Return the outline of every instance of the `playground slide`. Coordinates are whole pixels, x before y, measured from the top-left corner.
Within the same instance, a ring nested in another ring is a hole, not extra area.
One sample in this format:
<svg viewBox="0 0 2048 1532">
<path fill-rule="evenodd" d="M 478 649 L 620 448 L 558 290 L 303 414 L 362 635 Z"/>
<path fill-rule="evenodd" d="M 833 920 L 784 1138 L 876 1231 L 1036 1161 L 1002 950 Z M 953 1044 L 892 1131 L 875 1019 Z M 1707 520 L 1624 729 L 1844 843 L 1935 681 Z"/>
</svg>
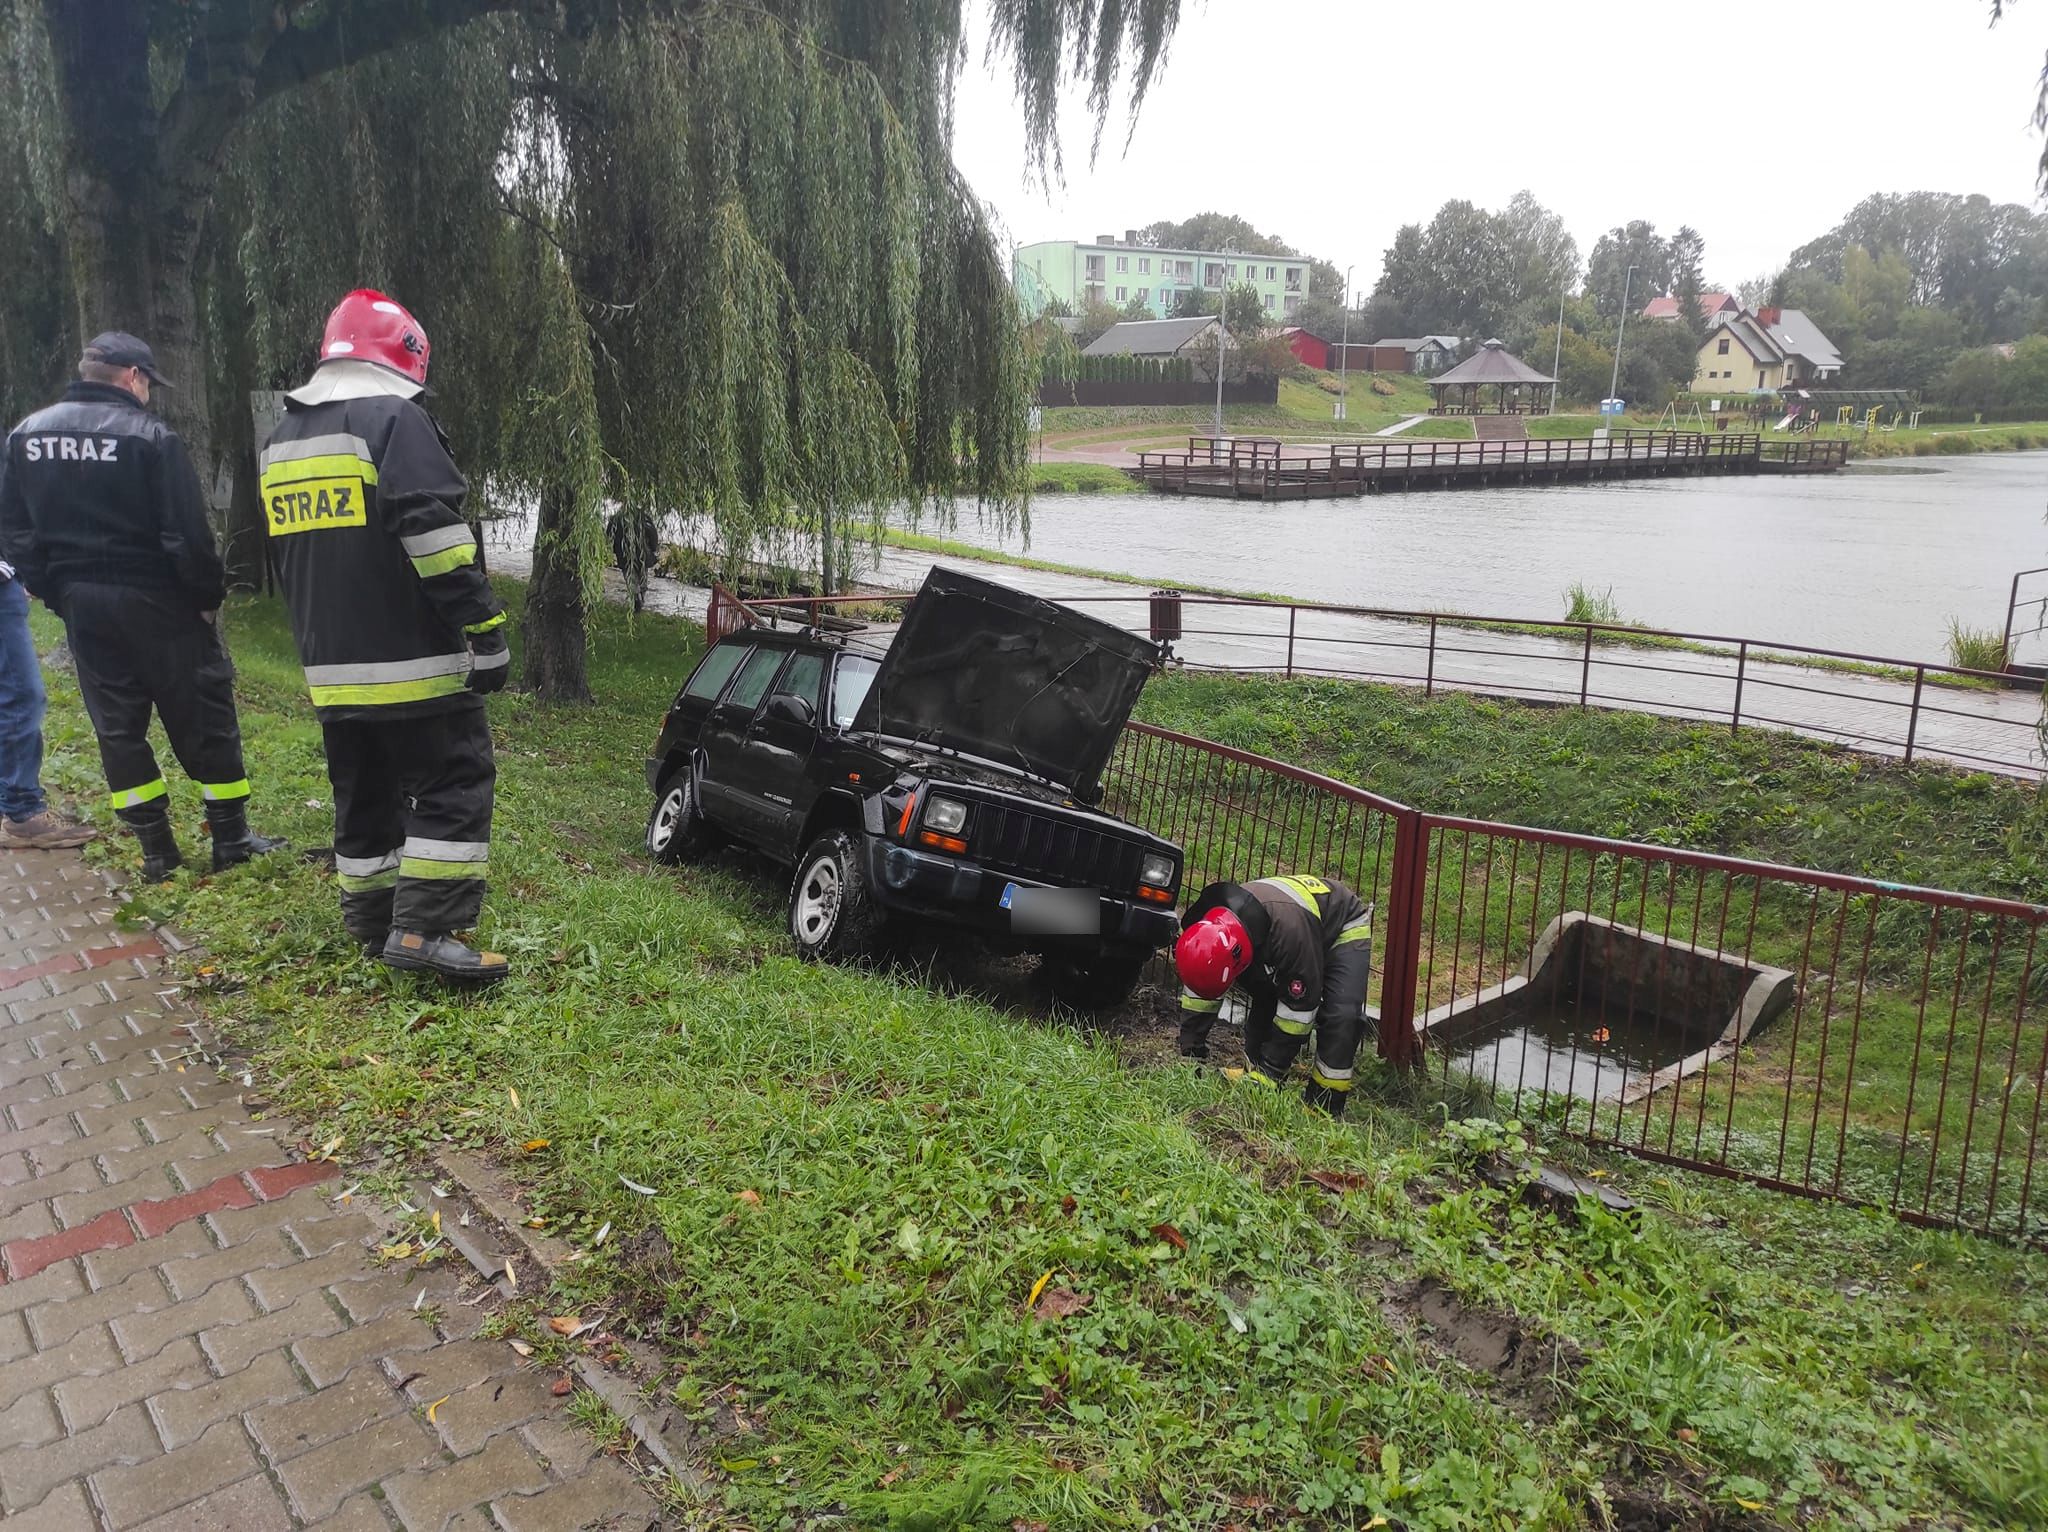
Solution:
<svg viewBox="0 0 2048 1532">
<path fill-rule="evenodd" d="M 1799 417 L 1801 411 L 1795 408 L 1772 428 L 1777 431 L 1784 431 L 1789 430 Z"/>
</svg>

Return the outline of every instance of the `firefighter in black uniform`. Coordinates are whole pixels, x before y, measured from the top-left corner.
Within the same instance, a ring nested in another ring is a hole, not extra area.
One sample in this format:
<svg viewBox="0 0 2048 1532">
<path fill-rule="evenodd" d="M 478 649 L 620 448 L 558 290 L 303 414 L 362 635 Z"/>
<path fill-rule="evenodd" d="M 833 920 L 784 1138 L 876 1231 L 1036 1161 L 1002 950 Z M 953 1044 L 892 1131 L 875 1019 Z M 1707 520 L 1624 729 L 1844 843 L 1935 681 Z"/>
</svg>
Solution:
<svg viewBox="0 0 2048 1532">
<path fill-rule="evenodd" d="M 323 738 L 334 797 L 336 866 L 344 926 L 389 965 L 462 981 L 494 981 L 509 971 L 505 957 L 473 948 L 454 935 L 476 924 L 486 886 L 495 768 L 483 694 L 500 690 L 509 674 L 504 612 L 478 563 L 475 538 L 461 513 L 467 487 L 436 424 L 416 400 L 424 392 L 429 356 L 426 332 L 404 308 L 378 292 L 350 293 L 330 315 L 313 378 L 286 397 L 286 412 L 261 455 L 261 485 L 268 535 Z"/>
<path fill-rule="evenodd" d="M 1176 968 L 1183 982 L 1179 1051 L 1186 1057 L 1206 1060 L 1210 1033 L 1226 993 L 1237 985 L 1250 1002 L 1243 1032 L 1251 1080 L 1273 1086 L 1282 1083 L 1311 1031 L 1317 1038 L 1307 1102 L 1337 1118 L 1342 1116 L 1365 1026 L 1365 1001 L 1370 972 L 1372 908 L 1346 886 L 1306 876 L 1279 876 L 1245 884 L 1215 883 L 1202 890 L 1185 916 L 1175 951 Z"/>
<path fill-rule="evenodd" d="M 86 709 L 94 726 L 114 809 L 142 843 L 144 878 L 161 882 L 182 862 L 166 803 L 168 788 L 146 736 L 154 707 L 179 764 L 201 786 L 216 872 L 284 844 L 250 832 L 246 811 L 250 785 L 244 768 L 231 664 L 217 626 L 225 575 L 206 516 L 201 484 L 178 435 L 146 407 L 153 386 L 169 387 L 146 344 L 132 335 L 107 331 L 86 346 L 74 382 L 58 403 L 27 417 L 11 432 L 0 473 L 0 548 L 28 589 L 63 618 Z"/>
</svg>

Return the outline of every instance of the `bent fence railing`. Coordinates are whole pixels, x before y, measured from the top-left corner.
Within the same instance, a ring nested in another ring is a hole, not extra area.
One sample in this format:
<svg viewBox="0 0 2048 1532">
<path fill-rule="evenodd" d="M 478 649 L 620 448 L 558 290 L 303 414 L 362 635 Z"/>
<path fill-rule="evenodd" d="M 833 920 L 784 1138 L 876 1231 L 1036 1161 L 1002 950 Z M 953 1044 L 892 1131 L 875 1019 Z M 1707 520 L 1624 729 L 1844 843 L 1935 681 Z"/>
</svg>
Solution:
<svg viewBox="0 0 2048 1532">
<path fill-rule="evenodd" d="M 2040 1132 L 2048 1064 L 2048 907 L 1546 830 L 1428 814 L 1312 771 L 1137 722 L 1129 726 L 1105 777 L 1105 806 L 1186 848 L 1188 891 L 1210 881 L 1298 871 L 1348 883 L 1377 905 L 1373 990 L 1380 1056 L 1469 1087 L 1514 1112 L 1606 1148 L 1795 1193 L 1877 1207 L 1907 1221 L 2048 1244 L 2048 1185 Z M 1639 957 L 1567 1007 L 1516 1013 L 1467 1033 L 1486 999 L 1514 993 L 1565 925 L 1588 919 L 1634 938 Z M 1762 1024 L 1701 1031 L 1674 1000 L 1672 965 L 1712 958 L 1737 1001 L 1759 974 L 1777 996 Z"/>
<path fill-rule="evenodd" d="M 1770 728 L 1905 761 L 1934 758 L 1967 768 L 2033 778 L 2048 769 L 2039 678 L 1752 638 L 1600 623 L 1456 615 L 1343 605 L 1134 591 L 1128 595 L 1062 595 L 1062 602 L 1172 645 L 1175 661 L 1189 668 L 1214 672 L 1374 681 L 1419 688 L 1427 695 L 1449 690 L 1557 704 L 1616 709 L 1742 728 Z M 707 626 L 717 637 L 752 611 L 792 612 L 909 596 L 780 599 L 749 604 L 716 592 Z"/>
</svg>

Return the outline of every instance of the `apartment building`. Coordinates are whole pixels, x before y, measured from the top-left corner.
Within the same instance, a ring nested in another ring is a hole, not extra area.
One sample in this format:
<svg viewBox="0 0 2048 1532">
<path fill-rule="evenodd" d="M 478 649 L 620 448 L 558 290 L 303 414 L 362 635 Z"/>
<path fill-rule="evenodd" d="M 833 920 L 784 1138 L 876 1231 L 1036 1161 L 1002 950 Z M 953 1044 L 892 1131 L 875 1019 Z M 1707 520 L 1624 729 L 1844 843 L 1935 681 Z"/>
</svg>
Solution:
<svg viewBox="0 0 2048 1532">
<path fill-rule="evenodd" d="M 1257 291 L 1268 314 L 1277 324 L 1293 317 L 1308 289 L 1307 258 L 1158 248 L 1138 244 L 1135 230 L 1120 239 L 1105 234 L 1092 241 L 1043 241 L 1018 247 L 1013 264 L 1013 282 L 1027 317 L 1034 317 L 1056 298 L 1077 314 L 1093 301 L 1123 307 L 1136 300 L 1158 317 L 1171 317 L 1181 292 L 1189 290 L 1217 291 L 1248 283 Z"/>
</svg>

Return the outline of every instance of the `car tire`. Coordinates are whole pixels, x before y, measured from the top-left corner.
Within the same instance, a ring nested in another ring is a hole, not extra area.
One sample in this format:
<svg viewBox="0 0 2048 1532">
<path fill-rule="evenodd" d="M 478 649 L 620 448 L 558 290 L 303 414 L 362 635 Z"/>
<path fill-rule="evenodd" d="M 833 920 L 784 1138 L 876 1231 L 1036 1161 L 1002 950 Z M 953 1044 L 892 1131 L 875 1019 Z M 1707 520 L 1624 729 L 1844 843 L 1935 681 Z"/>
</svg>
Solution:
<svg viewBox="0 0 2048 1532">
<path fill-rule="evenodd" d="M 870 955 L 878 944 L 885 917 L 870 895 L 858 839 L 846 830 L 831 830 L 816 838 L 797 861 L 788 900 L 787 925 L 798 956 L 808 961 L 853 961 Z"/>
<path fill-rule="evenodd" d="M 646 827 L 645 842 L 649 857 L 658 864 L 674 865 L 699 858 L 717 845 L 717 834 L 705 819 L 697 800 L 693 771 L 686 765 L 663 779 Z"/>
<path fill-rule="evenodd" d="M 1104 1012 L 1118 1009 L 1130 998 L 1148 961 L 1154 956 L 1152 949 L 1118 944 L 1082 953 L 1047 955 L 1042 966 L 1054 999 L 1064 1006 L 1083 1012 Z"/>
</svg>

